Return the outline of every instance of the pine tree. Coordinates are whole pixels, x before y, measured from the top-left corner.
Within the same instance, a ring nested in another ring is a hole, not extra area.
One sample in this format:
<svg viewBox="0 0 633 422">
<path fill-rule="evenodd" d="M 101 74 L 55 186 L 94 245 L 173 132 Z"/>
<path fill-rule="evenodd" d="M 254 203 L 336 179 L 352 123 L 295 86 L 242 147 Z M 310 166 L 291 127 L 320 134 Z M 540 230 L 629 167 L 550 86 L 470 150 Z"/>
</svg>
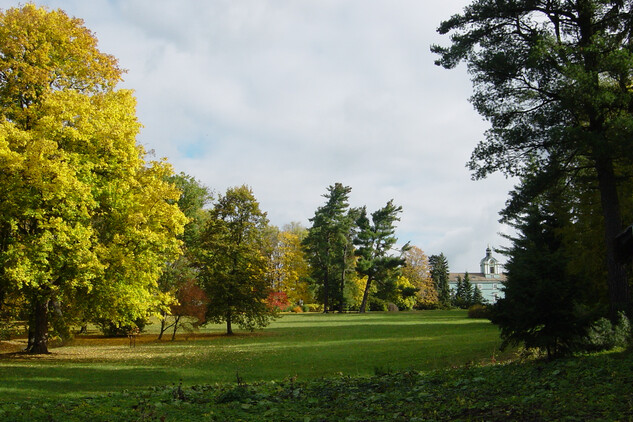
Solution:
<svg viewBox="0 0 633 422">
<path fill-rule="evenodd" d="M 442 252 L 438 255 L 432 255 L 429 259 L 429 264 L 431 268 L 431 277 L 434 282 L 436 291 L 438 292 L 438 301 L 440 306 L 444 308 L 449 308 L 451 304 L 451 295 L 448 281 L 449 279 L 449 270 L 448 261 Z"/>
<path fill-rule="evenodd" d="M 302 243 L 311 269 L 311 279 L 316 287 L 317 296 L 324 305 L 324 312 L 328 312 L 338 306 L 341 310 L 343 303 L 345 277 L 353 261 L 353 247 L 351 235 L 354 223 L 354 214 L 350 212 L 348 200 L 352 188 L 337 183 L 333 186 L 328 186 L 328 193 L 324 195 L 327 200 L 325 205 L 317 209 L 314 216 L 310 220 L 312 226 L 308 229 L 308 233 Z"/>
<path fill-rule="evenodd" d="M 480 304 L 484 304 L 485 300 L 481 291 L 477 285 L 474 286 L 472 301 L 471 300 L 471 305 Z"/>
<path fill-rule="evenodd" d="M 379 282 L 385 291 L 383 295 L 388 296 L 388 292 L 395 290 L 397 278 L 400 274 L 397 270 L 403 266 L 405 262 L 404 257 L 388 255 L 398 239 L 394 236 L 395 228 L 395 222 L 400 220 L 398 215 L 402 212 L 402 207 L 394 205 L 392 199 L 384 207 L 371 214 L 371 223 L 363 206 L 356 222 L 358 230 L 354 243 L 358 248 L 356 252 L 358 258 L 356 269 L 360 276 L 367 279 L 360 310 L 361 314 L 365 312 L 372 282 Z"/>
<path fill-rule="evenodd" d="M 620 310 L 633 317 L 633 301 L 624 263 L 619 259 L 615 240 L 623 228 L 623 208 L 620 202 L 627 197 L 626 186 L 631 180 L 633 125 L 631 106 L 633 102 L 633 25 L 633 2 L 629 0 L 536 1 L 530 0 L 477 0 L 441 24 L 438 32 L 450 35 L 450 47 L 433 46 L 431 50 L 441 55 L 436 64 L 451 69 L 465 61 L 476 87 L 472 102 L 479 113 L 492 124 L 483 141 L 477 145 L 468 164 L 475 178 L 482 178 L 496 171 L 528 181 L 537 180 L 529 201 L 536 200 L 539 194 L 556 185 L 562 179 L 598 192 L 601 218 L 596 222 L 602 230 L 603 258 L 609 295 L 610 317 L 614 323 Z M 558 174 L 550 174 L 553 167 Z"/>
</svg>

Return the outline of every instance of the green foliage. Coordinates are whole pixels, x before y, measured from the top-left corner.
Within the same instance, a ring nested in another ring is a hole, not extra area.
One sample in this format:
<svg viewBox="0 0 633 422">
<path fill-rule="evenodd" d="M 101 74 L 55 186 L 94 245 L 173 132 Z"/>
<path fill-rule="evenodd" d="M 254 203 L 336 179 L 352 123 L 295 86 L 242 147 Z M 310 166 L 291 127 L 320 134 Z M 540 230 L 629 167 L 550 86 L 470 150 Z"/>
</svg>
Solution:
<svg viewBox="0 0 633 422">
<path fill-rule="evenodd" d="M 619 312 L 617 324 L 613 325 L 608 318 L 601 318 L 595 322 L 589 327 L 585 341 L 582 347 L 588 350 L 595 351 L 609 350 L 615 347 L 626 347 L 630 345 L 633 339 L 630 321 L 623 312 Z"/>
<path fill-rule="evenodd" d="M 455 293 L 453 297 L 453 306 L 464 309 L 466 309 L 475 302 L 473 300 L 474 293 L 472 284 L 470 282 L 470 275 L 466 272 L 463 279 L 458 275 L 457 281 L 457 285 Z"/>
<path fill-rule="evenodd" d="M 366 283 L 362 302 L 359 309 L 361 313 L 365 312 L 373 281 L 380 285 L 378 291 L 382 293 L 384 299 L 397 289 L 396 279 L 401 273 L 400 269 L 406 263 L 403 257 L 390 255 L 391 250 L 397 241 L 395 234 L 395 223 L 400 220 L 399 215 L 402 211 L 402 207 L 394 205 L 391 199 L 385 206 L 371 214 L 371 223 L 367 215 L 366 207 L 362 208 L 356 221 L 357 231 L 354 242 L 357 247 L 355 254 L 358 258 L 356 265 L 356 270 L 360 277 L 366 277 Z M 408 249 L 408 244 L 402 251 Z"/>
<path fill-rule="evenodd" d="M 582 210 L 599 210 L 600 214 L 582 212 L 576 230 L 599 228 L 603 234 L 592 238 L 600 241 L 601 262 L 609 292 L 610 320 L 615 320 L 617 312 L 622 310 L 633 316 L 633 305 L 624 265 L 618 259 L 614 240 L 622 229 L 622 217 L 631 210 L 630 184 L 633 161 L 633 116 L 630 105 L 633 101 L 633 52 L 631 46 L 633 2 L 620 0 L 546 1 L 517 0 L 513 1 L 479 0 L 469 4 L 462 12 L 441 23 L 438 33 L 450 35 L 450 47 L 432 46 L 432 51 L 440 55 L 435 64 L 454 69 L 460 62 L 465 62 L 473 79 L 475 92 L 471 100 L 479 113 L 492 124 L 484 140 L 477 145 L 468 164 L 475 178 L 482 178 L 496 171 L 518 178 L 531 188 L 521 190 L 521 203 L 529 203 L 546 191 L 562 182 L 569 186 Z M 585 240 L 576 246 L 578 256 L 586 258 L 595 247 Z M 598 193 L 595 207 L 587 203 L 587 192 Z"/>
<path fill-rule="evenodd" d="M 206 297 L 202 298 L 200 294 L 197 295 L 198 306 L 191 301 L 193 293 L 199 288 L 195 285 L 198 271 L 194 264 L 196 251 L 207 216 L 204 208 L 212 199 L 209 189 L 194 178 L 183 173 L 172 175 L 167 179 L 180 191 L 179 198 L 175 202 L 188 220 L 183 232 L 179 237 L 182 242 L 182 255 L 167 264 L 157 283 L 161 291 L 173 299 L 162 309 L 161 330 L 158 337 L 159 341 L 167 329 L 172 328 L 174 336 L 179 328 L 193 328 L 194 326 L 183 321 L 182 317 L 192 317 L 200 322 L 204 321 L 205 317 L 200 315 L 199 308 L 206 304 Z M 183 300 L 188 303 L 183 304 Z"/>
<path fill-rule="evenodd" d="M 311 279 L 316 286 L 316 294 L 323 304 L 325 313 L 336 308 L 342 311 L 344 307 L 344 293 L 346 281 L 352 271 L 350 271 L 354 259 L 352 239 L 355 216 L 355 210 L 349 210 L 348 199 L 352 188 L 337 183 L 333 186 L 328 186 L 328 193 L 324 195 L 327 200 L 325 205 L 318 208 L 310 221 L 313 225 L 308 229 L 308 233 L 302 242 L 311 270 Z"/>
<path fill-rule="evenodd" d="M 472 304 L 468 309 L 468 317 L 471 318 L 484 319 L 489 319 L 491 315 L 490 309 L 488 306 L 481 304 Z"/>
<path fill-rule="evenodd" d="M 143 319 L 138 319 L 130 323 L 124 323 L 109 321 L 99 321 L 97 324 L 104 336 L 109 337 L 124 337 L 128 335 L 133 332 L 139 333 L 144 331 L 147 321 Z"/>
<path fill-rule="evenodd" d="M 477 285 L 475 285 L 473 291 L 471 303 L 474 304 L 484 305 L 485 300 L 481 291 Z"/>
<path fill-rule="evenodd" d="M 220 195 L 209 214 L 205 229 L 202 233 L 197 259 L 200 281 L 207 296 L 207 317 L 210 322 L 226 322 L 227 334 L 232 334 L 232 323 L 238 323 L 240 327 L 252 330 L 266 326 L 276 314 L 276 310 L 268 306 L 267 301 L 271 288 L 266 279 L 267 263 L 265 255 L 265 235 L 268 224 L 266 213 L 262 212 L 250 188 L 243 186 L 228 189 L 225 195 Z"/>
<path fill-rule="evenodd" d="M 553 357 L 568 354 L 575 350 L 584 334 L 589 322 L 588 316 L 581 310 L 582 284 L 567 271 L 571 251 L 566 248 L 561 238 L 562 228 L 569 223 L 569 204 L 565 202 L 565 198 L 557 192 L 551 191 L 526 209 L 524 215 L 517 217 L 513 225 L 519 234 L 517 238 L 510 238 L 514 244 L 506 252 L 510 259 L 506 265 L 507 279 L 504 288 L 504 298 L 500 299 L 492 308 L 492 322 L 498 325 L 505 344 L 523 344 L 528 348 L 540 348 L 547 351 L 548 356 Z"/>
<path fill-rule="evenodd" d="M 448 261 L 442 252 L 440 255 L 433 255 L 429 257 L 430 273 L 433 282 L 438 295 L 438 300 L 440 308 L 449 308 L 451 303 L 450 290 L 448 282 L 449 278 L 449 268 Z"/>
</svg>

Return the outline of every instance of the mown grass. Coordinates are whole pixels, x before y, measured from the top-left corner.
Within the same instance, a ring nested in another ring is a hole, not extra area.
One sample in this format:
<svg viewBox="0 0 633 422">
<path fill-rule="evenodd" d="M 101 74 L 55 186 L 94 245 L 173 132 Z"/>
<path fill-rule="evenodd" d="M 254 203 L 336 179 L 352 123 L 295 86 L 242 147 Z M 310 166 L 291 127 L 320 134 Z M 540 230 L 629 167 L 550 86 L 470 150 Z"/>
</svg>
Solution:
<svg viewBox="0 0 633 422">
<path fill-rule="evenodd" d="M 623 352 L 578 357 L 561 361 L 501 364 L 436 370 L 426 372 L 410 371 L 382 374 L 369 377 L 349 377 L 345 376 L 299 381 L 292 378 L 280 381 L 251 384 L 240 383 L 208 384 L 185 387 L 178 385 L 157 386 L 141 391 L 112 393 L 107 395 L 53 401 L 38 399 L 25 402 L 0 402 L 0 419 L 10 421 L 93 421 L 294 421 L 313 422 L 336 421 L 547 421 L 551 420 L 582 421 L 633 421 L 633 353 Z"/>
<path fill-rule="evenodd" d="M 489 362 L 494 354 L 498 360 L 498 330 L 487 321 L 468 319 L 462 311 L 429 311 L 406 313 L 332 314 L 292 314 L 284 316 L 263 331 L 241 332 L 231 338 L 223 335 L 224 326 L 209 326 L 188 340 L 181 336 L 175 341 L 156 341 L 156 326 L 150 326 L 150 332 L 137 340 L 136 347 L 130 347 L 127 339 L 107 339 L 97 336 L 78 337 L 69 346 L 53 349 L 51 355 L 40 357 L 11 354 L 0 355 L 0 401 L 19 401 L 37 399 L 76 399 L 106 393 L 140 390 L 155 386 L 181 383 L 185 386 L 219 383 L 233 383 L 238 377 L 247 383 L 288 379 L 309 380 L 323 377 L 346 376 L 369 376 L 377 372 L 401 371 L 405 370 L 426 371 L 471 363 Z"/>
</svg>

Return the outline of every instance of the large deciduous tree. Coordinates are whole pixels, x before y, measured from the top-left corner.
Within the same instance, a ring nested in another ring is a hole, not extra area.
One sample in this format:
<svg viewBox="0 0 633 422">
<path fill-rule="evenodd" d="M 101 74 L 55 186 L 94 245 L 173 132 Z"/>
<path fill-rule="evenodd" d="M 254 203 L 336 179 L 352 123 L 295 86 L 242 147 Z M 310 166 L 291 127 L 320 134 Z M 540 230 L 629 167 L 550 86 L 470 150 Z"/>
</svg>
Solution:
<svg viewBox="0 0 633 422">
<path fill-rule="evenodd" d="M 395 223 L 400 220 L 399 215 L 402 211 L 402 207 L 394 205 L 391 199 L 384 207 L 372 213 L 370 222 L 365 206 L 360 210 L 360 214 L 356 221 L 357 231 L 354 243 L 357 247 L 356 252 L 357 257 L 356 270 L 361 277 L 366 277 L 366 283 L 359 311 L 365 313 L 372 282 L 385 283 L 391 278 L 395 281 L 399 275 L 396 271 L 404 265 L 405 259 L 401 256 L 394 256 L 392 249 L 397 241 L 395 235 Z"/>
<path fill-rule="evenodd" d="M 160 291 L 173 295 L 177 301 L 163 308 L 161 314 L 161 324 L 158 339 L 160 340 L 167 329 L 173 328 L 172 340 L 182 323 L 182 317 L 192 317 L 198 320 L 198 325 L 204 321 L 200 316 L 200 310 L 203 306 L 206 311 L 206 298 L 202 301 L 199 289 L 195 285 L 197 278 L 197 269 L 195 265 L 195 251 L 208 214 L 204 208 L 213 199 L 209 189 L 193 177 L 185 174 L 172 175 L 169 179 L 181 192 L 177 205 L 188 219 L 183 234 L 179 237 L 182 241 L 182 255 L 167 264 L 165 269 L 159 280 Z"/>
<path fill-rule="evenodd" d="M 282 227 L 281 231 L 276 234 L 274 247 L 269 259 L 269 274 L 272 286 L 276 292 L 284 294 L 290 303 L 295 304 L 304 304 L 311 303 L 312 297 L 308 281 L 310 270 L 303 247 L 302 249 L 301 243 L 307 234 L 307 229 L 296 223 Z"/>
<path fill-rule="evenodd" d="M 265 254 L 267 245 L 265 237 L 268 225 L 266 214 L 260 210 L 258 203 L 249 187 L 242 186 L 228 189 L 225 195 L 220 195 L 209 213 L 208 220 L 201 236 L 197 259 L 201 284 L 207 296 L 208 309 L 207 314 L 208 321 L 226 323 L 228 336 L 234 333 L 232 327 L 235 322 L 241 327 L 251 330 L 266 326 L 275 314 L 275 310 L 268 306 L 267 299 L 272 289 L 267 276 L 268 262 Z"/>
<path fill-rule="evenodd" d="M 631 316 L 631 296 L 624 266 L 617 258 L 615 239 L 622 229 L 621 212 L 621 186 L 630 180 L 633 161 L 633 41 L 633 0 L 477 0 L 438 27 L 441 34 L 451 34 L 452 45 L 448 47 L 433 46 L 432 50 L 441 56 L 437 63 L 451 69 L 464 60 L 467 64 L 475 85 L 475 93 L 472 100 L 478 112 L 490 121 L 492 126 L 486 137 L 475 149 L 469 165 L 476 179 L 496 171 L 525 178 L 541 179 L 544 190 L 564 177 L 575 184 L 595 187 L 599 191 L 611 318 L 615 318 L 618 310 L 626 310 Z"/>
<path fill-rule="evenodd" d="M 405 265 L 402 269 L 402 273 L 416 288 L 416 307 L 421 308 L 432 308 L 438 305 L 438 294 L 430 274 L 430 270 L 429 259 L 424 252 L 418 246 L 411 246 L 404 252 Z"/>
<path fill-rule="evenodd" d="M 178 198 L 177 188 L 165 181 L 172 169 L 164 162 L 146 163 L 144 150 L 134 141 L 140 126 L 135 115 L 135 101 L 130 90 L 115 90 L 122 72 L 114 58 L 97 50 L 97 40 L 79 19 L 71 18 L 61 11 L 52 11 L 29 4 L 0 12 L 0 302 L 7 296 L 23 298 L 29 314 L 28 351 L 46 354 L 50 317 L 54 313 L 57 320 L 87 318 L 106 318 L 120 322 L 131 321 L 154 310 L 163 299 L 155 285 L 165 263 L 179 253 L 177 237 L 186 219 L 174 204 L 167 202 Z"/>
</svg>

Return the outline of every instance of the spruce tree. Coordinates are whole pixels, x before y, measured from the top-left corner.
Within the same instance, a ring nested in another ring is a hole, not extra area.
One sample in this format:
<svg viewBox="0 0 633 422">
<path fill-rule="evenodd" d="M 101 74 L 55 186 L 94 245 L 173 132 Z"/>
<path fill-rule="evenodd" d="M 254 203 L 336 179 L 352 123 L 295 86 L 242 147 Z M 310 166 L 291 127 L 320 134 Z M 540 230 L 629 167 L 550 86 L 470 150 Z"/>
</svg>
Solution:
<svg viewBox="0 0 633 422">
<path fill-rule="evenodd" d="M 523 344 L 529 348 L 539 348 L 546 351 L 549 357 L 564 355 L 571 352 L 585 332 L 587 321 L 579 312 L 579 298 L 583 288 L 575 278 L 569 275 L 567 269 L 572 250 L 566 246 L 561 235 L 563 227 L 569 223 L 569 211 L 560 194 L 551 191 L 536 202 L 527 207 L 523 214 L 515 217 L 513 225 L 519 234 L 517 237 L 509 237 L 513 245 L 504 252 L 509 258 L 506 266 L 507 280 L 503 289 L 504 297 L 495 304 L 492 311 L 492 322 L 500 327 L 503 344 Z"/>
<path fill-rule="evenodd" d="M 473 291 L 473 296 L 472 298 L 471 305 L 480 304 L 484 304 L 485 300 L 481 291 L 477 285 L 475 285 Z"/>
<path fill-rule="evenodd" d="M 431 268 L 431 278 L 433 279 L 438 296 L 438 301 L 441 308 L 449 308 L 451 304 L 451 295 L 448 281 L 449 279 L 449 270 L 448 261 L 442 252 L 438 255 L 432 255 L 429 259 L 429 264 Z"/>
</svg>

